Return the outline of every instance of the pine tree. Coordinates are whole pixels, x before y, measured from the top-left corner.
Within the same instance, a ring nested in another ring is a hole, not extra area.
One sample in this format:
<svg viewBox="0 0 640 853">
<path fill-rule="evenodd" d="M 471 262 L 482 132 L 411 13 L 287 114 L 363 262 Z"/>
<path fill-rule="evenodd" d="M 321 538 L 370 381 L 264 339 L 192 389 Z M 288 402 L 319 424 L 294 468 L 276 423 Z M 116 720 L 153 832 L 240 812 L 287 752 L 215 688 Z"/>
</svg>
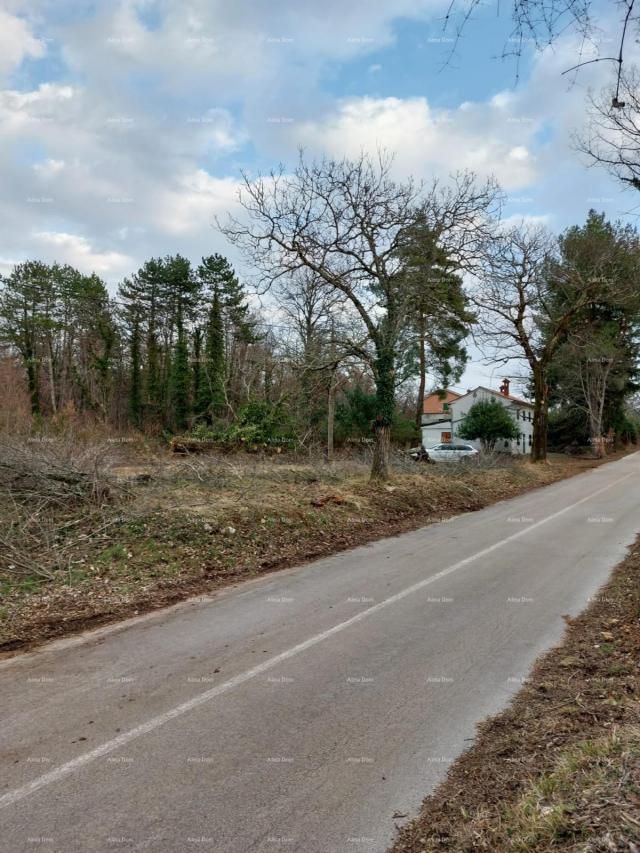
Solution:
<svg viewBox="0 0 640 853">
<path fill-rule="evenodd" d="M 435 233 L 428 227 L 423 217 L 419 217 L 415 224 L 404 233 L 399 253 L 401 264 L 401 278 L 406 293 L 408 312 L 406 361 L 405 368 L 408 373 L 417 372 L 419 381 L 416 415 L 416 426 L 421 426 L 427 372 L 431 371 L 436 383 L 445 388 L 460 379 L 468 357 L 464 342 L 474 318 L 468 307 L 460 276 L 456 274 L 451 261 L 444 249 L 438 245 Z"/>
<path fill-rule="evenodd" d="M 15 267 L 10 276 L 2 279 L 3 289 L 0 299 L 0 331 L 2 339 L 10 343 L 21 356 L 26 373 L 32 413 L 38 416 L 41 412 L 42 404 L 40 393 L 41 367 L 46 364 L 51 375 L 52 367 L 50 342 L 54 323 L 55 284 L 51 268 L 39 261 L 28 261 Z"/>
<path fill-rule="evenodd" d="M 203 258 L 197 272 L 198 278 L 209 291 L 210 295 L 217 291 L 219 300 L 224 331 L 227 336 L 232 336 L 245 342 L 251 342 L 255 340 L 255 324 L 251 318 L 245 292 L 228 260 L 219 254 L 214 255 Z"/>
<path fill-rule="evenodd" d="M 194 413 L 197 415 L 203 414 L 199 409 L 202 396 L 202 385 L 203 381 L 202 358 L 203 332 L 201 326 L 197 326 L 193 329 L 192 336 L 193 355 L 192 364 L 192 375 L 193 379 L 192 394 L 192 398 L 194 402 Z"/>
<path fill-rule="evenodd" d="M 125 279 L 119 288 L 119 296 L 125 307 L 125 312 L 130 318 L 137 315 L 140 326 L 140 341 L 144 340 L 144 408 L 149 418 L 156 418 L 161 411 L 162 397 L 162 386 L 160 374 L 160 349 L 158 337 L 158 329 L 161 323 L 162 273 L 162 260 L 154 258 L 148 261 L 130 279 Z"/>
<path fill-rule="evenodd" d="M 141 335 L 140 330 L 140 320 L 137 311 L 132 319 L 132 324 L 130 344 L 131 364 L 131 375 L 129 395 L 129 409 L 132 422 L 139 430 L 142 426 L 142 417 L 143 413 L 142 396 L 140 339 Z"/>
<path fill-rule="evenodd" d="M 220 301 L 217 289 L 214 289 L 205 332 L 205 353 L 203 375 L 200 398 L 197 403 L 197 411 L 209 420 L 223 412 L 225 405 L 225 360 L 224 329 Z"/>
<path fill-rule="evenodd" d="M 177 327 L 177 337 L 171 367 L 171 393 L 172 419 L 174 427 L 179 430 L 185 429 L 188 423 L 191 411 L 190 393 L 192 380 L 189 363 L 189 349 L 183 323 L 182 312 L 179 312 L 176 323 Z"/>
<path fill-rule="evenodd" d="M 202 284 L 193 274 L 189 260 L 179 255 L 153 258 L 145 263 L 132 278 L 127 280 L 120 286 L 120 297 L 126 306 L 135 306 L 140 312 L 140 323 L 144 334 L 140 337 L 144 342 L 144 368 L 145 409 L 149 418 L 168 424 L 175 423 L 176 415 L 174 408 L 174 357 L 177 347 L 178 327 L 181 323 L 184 340 L 181 344 L 187 346 L 188 330 L 193 322 L 199 301 Z"/>
</svg>

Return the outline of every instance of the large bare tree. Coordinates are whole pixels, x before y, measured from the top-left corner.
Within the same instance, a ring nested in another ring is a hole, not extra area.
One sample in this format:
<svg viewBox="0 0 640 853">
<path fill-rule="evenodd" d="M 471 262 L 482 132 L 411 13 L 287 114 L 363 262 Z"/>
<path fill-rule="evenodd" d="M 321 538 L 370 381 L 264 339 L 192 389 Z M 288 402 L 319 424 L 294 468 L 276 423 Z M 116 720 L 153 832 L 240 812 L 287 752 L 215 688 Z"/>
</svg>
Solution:
<svg viewBox="0 0 640 853">
<path fill-rule="evenodd" d="M 531 457 L 533 461 L 545 461 L 547 454 L 548 399 L 548 371 L 554 356 L 569 334 L 573 318 L 597 298 L 608 283 L 601 273 L 610 259 L 594 257 L 588 273 L 565 257 L 561 264 L 558 249 L 558 241 L 543 227 L 523 224 L 501 232 L 488 249 L 485 269 L 471 291 L 472 302 L 478 310 L 480 333 L 493 352 L 494 362 L 506 363 L 514 358 L 526 361 L 532 375 L 534 398 L 533 433 Z"/>
<path fill-rule="evenodd" d="M 265 179 L 245 180 L 239 198 L 245 212 L 243 219 L 232 218 L 221 228 L 228 238 L 244 251 L 258 271 L 265 288 L 305 267 L 323 280 L 330 289 L 344 296 L 358 316 L 367 337 L 358 353 L 369 365 L 375 381 L 377 404 L 372 480 L 389 478 L 390 431 L 394 408 L 399 343 L 411 301 L 400 271 L 399 247 L 403 235 L 420 214 L 438 237 L 456 257 L 471 262 L 486 234 L 486 220 L 496 210 L 499 193 L 492 180 L 479 185 L 471 174 L 459 174 L 448 188 L 435 182 L 427 189 L 410 179 L 400 183 L 392 177 L 392 157 L 381 151 L 375 158 L 365 154 L 353 159 L 306 161 L 302 153 L 294 173 L 286 174 L 283 169 Z"/>
<path fill-rule="evenodd" d="M 607 328 L 595 330 L 584 326 L 571 332 L 563 349 L 561 364 L 563 383 L 562 388 L 565 394 L 569 393 L 574 406 L 585 413 L 589 424 L 589 436 L 593 453 L 598 457 L 605 456 L 605 438 L 603 434 L 603 426 L 605 403 L 610 386 L 621 379 L 618 368 L 624 357 L 623 347 L 612 329 Z"/>
</svg>

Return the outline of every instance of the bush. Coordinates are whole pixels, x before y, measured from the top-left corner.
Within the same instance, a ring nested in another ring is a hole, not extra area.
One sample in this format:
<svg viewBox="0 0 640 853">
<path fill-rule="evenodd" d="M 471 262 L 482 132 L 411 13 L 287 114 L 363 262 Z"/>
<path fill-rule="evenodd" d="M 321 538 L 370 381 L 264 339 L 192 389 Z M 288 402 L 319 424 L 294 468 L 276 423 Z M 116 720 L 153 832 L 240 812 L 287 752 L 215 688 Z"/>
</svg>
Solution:
<svg viewBox="0 0 640 853">
<path fill-rule="evenodd" d="M 342 444 L 349 439 L 361 439 L 372 438 L 372 425 L 377 413 L 376 395 L 368 393 L 357 387 L 344 393 L 344 397 L 336 408 L 335 438 L 337 444 Z M 402 445 L 420 442 L 420 433 L 413 419 L 406 416 L 401 411 L 395 411 L 391 429 L 391 441 Z"/>
<path fill-rule="evenodd" d="M 400 412 L 395 412 L 391 430 L 391 437 L 392 441 L 400 445 L 412 445 L 421 443 L 421 432 L 415 423 L 415 419 L 407 416 Z"/>
<path fill-rule="evenodd" d="M 589 432 L 586 414 L 575 408 L 565 408 L 549 412 L 547 444 L 550 451 L 575 453 L 580 449 L 589 446 Z"/>
<path fill-rule="evenodd" d="M 487 400 L 478 402 L 472 405 L 469 411 L 463 419 L 457 432 L 459 437 L 465 440 L 472 440 L 479 439 L 485 449 L 493 449 L 498 440 L 510 440 L 517 439 L 519 435 L 519 430 L 515 422 L 505 407 L 496 400 Z"/>
<path fill-rule="evenodd" d="M 638 423 L 625 414 L 621 418 L 619 423 L 615 425 L 616 433 L 616 437 L 624 444 L 630 443 L 634 445 L 638 443 Z"/>
<path fill-rule="evenodd" d="M 198 424 L 191 432 L 190 436 L 184 438 L 205 444 L 212 442 L 225 447 L 245 447 L 254 449 L 265 447 L 295 444 L 296 436 L 294 421 L 281 402 L 275 404 L 264 401 L 250 401 L 240 409 L 234 422 L 229 425 L 215 425 Z"/>
</svg>

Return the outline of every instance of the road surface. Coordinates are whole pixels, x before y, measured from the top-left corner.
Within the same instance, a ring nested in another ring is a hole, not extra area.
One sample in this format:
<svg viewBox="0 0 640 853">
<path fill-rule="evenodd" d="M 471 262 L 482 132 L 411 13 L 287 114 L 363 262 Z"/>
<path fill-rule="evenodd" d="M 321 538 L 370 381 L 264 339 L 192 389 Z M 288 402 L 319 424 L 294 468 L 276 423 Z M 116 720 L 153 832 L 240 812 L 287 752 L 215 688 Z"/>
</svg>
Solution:
<svg viewBox="0 0 640 853">
<path fill-rule="evenodd" d="M 0 664 L 2 786 L 0 790 L 1 847 L 12 852 L 151 851 L 155 853 L 281 851 L 331 853 L 384 851 L 394 835 L 394 825 L 412 814 L 474 735 L 474 724 L 503 707 L 522 682 L 539 653 L 561 640 L 564 614 L 577 614 L 605 581 L 640 527 L 640 453 L 483 510 L 234 587 L 218 594 L 55 645 Z"/>
</svg>

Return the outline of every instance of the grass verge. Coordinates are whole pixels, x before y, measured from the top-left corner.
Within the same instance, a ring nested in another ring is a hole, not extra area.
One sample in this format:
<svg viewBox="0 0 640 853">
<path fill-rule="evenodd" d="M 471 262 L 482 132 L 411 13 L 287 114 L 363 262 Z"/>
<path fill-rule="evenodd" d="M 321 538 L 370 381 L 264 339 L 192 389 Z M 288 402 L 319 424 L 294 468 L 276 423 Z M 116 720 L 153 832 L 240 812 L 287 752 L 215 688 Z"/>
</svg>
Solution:
<svg viewBox="0 0 640 853">
<path fill-rule="evenodd" d="M 21 530 L 28 532 L 30 551 L 20 552 L 21 564 L 11 552 L 14 568 L 0 573 L 0 654 L 9 654 L 70 633 L 134 615 L 270 571 L 301 563 L 494 503 L 580 472 L 599 463 L 595 460 L 557 457 L 544 466 L 509 460 L 472 465 L 406 466 L 386 485 L 369 484 L 367 465 L 351 461 L 339 462 L 330 468 L 320 462 L 226 458 L 164 458 L 147 464 L 122 466 L 111 472 L 126 480 L 128 498 L 115 500 L 91 514 L 82 504 L 76 504 L 52 526 L 42 527 L 43 512 L 34 513 L 29 499 Z M 39 566 L 37 573 L 24 568 L 31 561 Z"/>
<path fill-rule="evenodd" d="M 587 853 L 636 852 L 640 850 L 640 701 L 638 676 L 640 668 L 640 537 L 610 580 L 582 615 L 569 623 L 563 644 L 540 658 L 529 680 L 504 712 L 481 724 L 476 741 L 454 764 L 444 782 L 424 802 L 420 816 L 401 831 L 392 853 L 423 853 L 427 851 L 566 851 Z"/>
</svg>

